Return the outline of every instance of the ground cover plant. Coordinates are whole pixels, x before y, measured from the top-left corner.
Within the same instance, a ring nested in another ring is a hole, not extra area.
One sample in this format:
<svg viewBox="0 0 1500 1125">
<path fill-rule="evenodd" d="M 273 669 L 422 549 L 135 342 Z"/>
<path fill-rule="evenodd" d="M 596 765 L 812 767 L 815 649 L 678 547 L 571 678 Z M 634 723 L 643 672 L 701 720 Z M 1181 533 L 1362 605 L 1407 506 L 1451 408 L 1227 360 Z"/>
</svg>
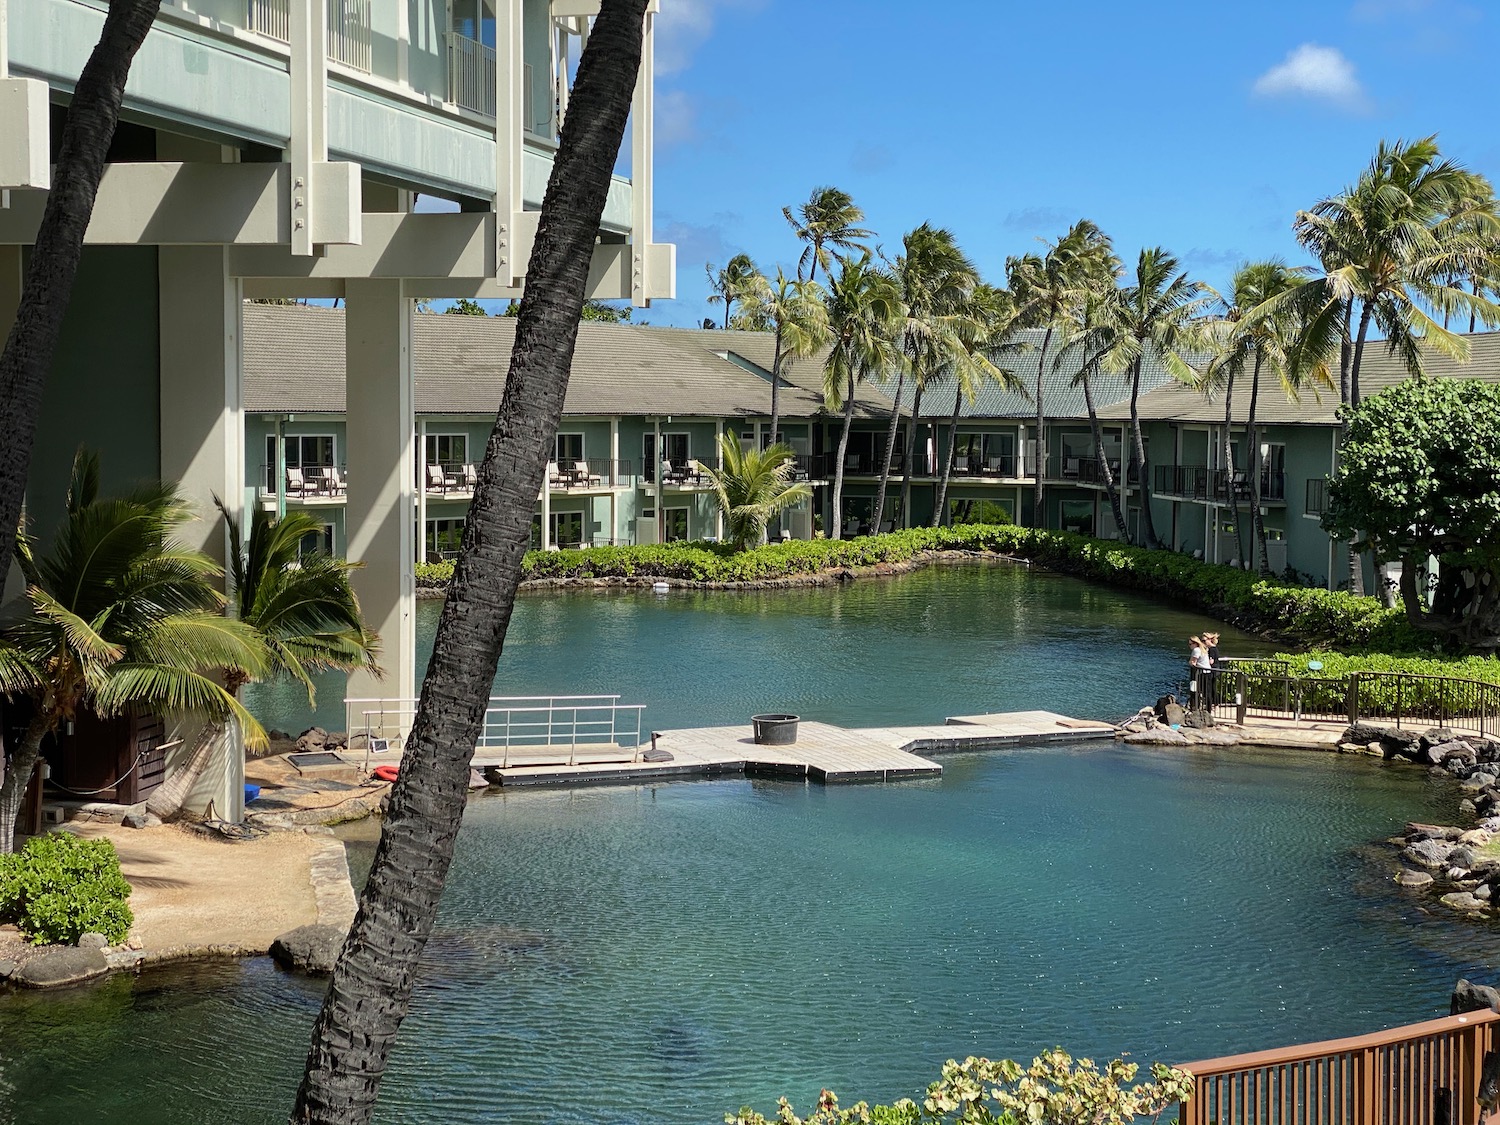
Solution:
<svg viewBox="0 0 1500 1125">
<path fill-rule="evenodd" d="M 76 944 L 83 933 L 102 933 L 113 945 L 125 941 L 134 918 L 127 901 L 132 889 L 122 874 L 116 849 L 107 839 L 86 840 L 62 831 L 31 838 L 20 852 L 0 855 L 0 921 L 14 924 L 35 944 Z"/>
</svg>

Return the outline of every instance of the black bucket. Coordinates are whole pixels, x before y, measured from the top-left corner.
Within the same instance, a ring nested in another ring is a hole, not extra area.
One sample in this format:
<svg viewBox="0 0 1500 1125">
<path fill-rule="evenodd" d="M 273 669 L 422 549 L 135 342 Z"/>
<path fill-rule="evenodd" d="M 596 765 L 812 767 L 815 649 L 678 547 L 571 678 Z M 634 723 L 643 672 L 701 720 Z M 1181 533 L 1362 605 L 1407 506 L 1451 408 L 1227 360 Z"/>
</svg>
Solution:
<svg viewBox="0 0 1500 1125">
<path fill-rule="evenodd" d="M 786 714 L 763 714 L 752 717 L 754 732 L 754 742 L 759 745 L 790 745 L 796 743 L 799 716 Z"/>
</svg>

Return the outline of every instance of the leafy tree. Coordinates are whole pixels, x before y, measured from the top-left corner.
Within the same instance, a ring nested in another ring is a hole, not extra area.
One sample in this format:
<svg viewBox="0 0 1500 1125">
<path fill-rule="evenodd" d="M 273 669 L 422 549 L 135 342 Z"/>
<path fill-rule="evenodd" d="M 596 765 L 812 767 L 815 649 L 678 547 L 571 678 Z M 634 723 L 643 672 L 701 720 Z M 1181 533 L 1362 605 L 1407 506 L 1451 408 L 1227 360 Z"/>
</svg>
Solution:
<svg viewBox="0 0 1500 1125">
<path fill-rule="evenodd" d="M 796 457 L 790 447 L 777 443 L 763 449 L 746 449 L 732 430 L 719 438 L 722 468 L 704 468 L 725 519 L 727 538 L 738 552 L 765 542 L 767 524 L 781 512 L 811 495 L 810 484 L 792 481 Z"/>
<path fill-rule="evenodd" d="M 848 253 L 864 249 L 862 243 L 873 236 L 872 232 L 859 226 L 865 219 L 864 212 L 856 205 L 848 193 L 834 187 L 819 187 L 814 190 L 807 201 L 794 212 L 790 207 L 783 208 L 783 214 L 799 240 L 807 244 L 798 262 L 798 280 L 806 273 L 808 280 L 815 280 L 819 264 L 827 271 L 830 267 L 830 247 Z"/>
<path fill-rule="evenodd" d="M 1194 320 L 1208 302 L 1202 286 L 1180 271 L 1178 260 L 1160 247 L 1141 250 L 1134 275 L 1112 304 L 1114 341 L 1102 361 L 1107 369 L 1129 373 L 1131 379 L 1130 412 L 1133 464 L 1141 494 L 1140 527 L 1144 547 L 1161 547 L 1151 515 L 1149 469 L 1139 415 L 1139 399 L 1143 360 L 1148 351 L 1154 354 L 1172 376 L 1188 384 L 1196 379 L 1184 353 L 1201 346 L 1204 337 Z"/>
<path fill-rule="evenodd" d="M 877 373 L 885 373 L 899 366 L 903 359 L 898 339 L 903 317 L 900 287 L 889 271 L 873 265 L 871 252 L 863 251 L 860 257 L 838 256 L 839 272 L 830 282 L 826 303 L 832 345 L 824 365 L 824 402 L 832 409 L 842 410 L 842 423 L 835 457 L 832 508 L 834 515 L 830 538 L 839 539 L 842 535 L 842 494 L 847 450 L 858 385 Z"/>
<path fill-rule="evenodd" d="M 589 297 L 584 302 L 581 319 L 587 321 L 610 323 L 625 323 L 631 321 L 633 309 L 629 306 L 620 306 Z M 519 315 L 521 303 L 513 299 L 499 315 L 505 318 L 515 318 Z M 450 307 L 449 312 L 457 311 Z M 483 315 L 482 311 L 476 315 Z"/>
<path fill-rule="evenodd" d="M 9 531 L 20 524 L 36 426 L 44 390 L 73 289 L 85 235 L 115 129 L 131 64 L 160 7 L 160 0 L 110 0 L 99 40 L 74 86 L 67 109 L 43 215 L 26 270 L 15 319 L 0 358 L 0 458 L 0 530 L 0 584 L 8 574 L 16 544 Z"/>
<path fill-rule="evenodd" d="M 264 645 L 250 626 L 224 618 L 214 582 L 223 573 L 207 555 L 174 544 L 172 531 L 193 517 L 186 501 L 172 485 L 144 486 L 120 498 L 100 498 L 98 457 L 81 451 L 75 460 L 64 520 L 49 555 L 37 556 L 28 537 L 17 537 L 17 557 L 26 580 L 27 614 L 0 631 L 0 693 L 26 696 L 33 713 L 0 787 L 0 851 L 11 851 L 19 805 L 45 740 L 83 710 L 109 717 L 134 708 L 220 720 L 238 719 L 252 744 L 264 743 L 264 732 L 233 696 L 210 677 L 208 670 L 226 668 L 247 676 L 261 675 L 268 661 Z"/>
<path fill-rule="evenodd" d="M 1323 527 L 1339 537 L 1364 536 L 1378 557 L 1401 560 L 1400 595 L 1410 624 L 1466 648 L 1488 652 L 1500 648 L 1500 387 L 1476 380 L 1422 378 L 1408 381 L 1341 411 L 1346 434 L 1329 488 Z M 1428 576 L 1428 557 L 1438 559 L 1438 575 Z"/>
<path fill-rule="evenodd" d="M 239 527 L 216 496 L 215 501 L 230 528 L 230 607 L 234 618 L 253 629 L 267 651 L 265 678 L 293 678 L 305 687 L 310 708 L 316 704 L 313 672 L 375 670 L 378 638 L 366 625 L 348 575 L 358 565 L 318 552 L 302 553 L 305 538 L 319 534 L 322 525 L 307 512 L 293 511 L 278 519 L 259 504 L 253 510 L 248 544 L 242 542 Z M 210 724 L 199 738 L 189 759 L 148 799 L 148 810 L 167 820 L 176 815 L 212 757 L 213 748 L 224 736 L 223 724 Z M 235 698 L 252 677 L 248 669 L 227 666 L 219 671 L 225 690 Z"/>
<path fill-rule="evenodd" d="M 528 267 L 506 388 L 485 453 L 415 716 L 369 877 L 313 1031 L 307 1065 L 291 1118 L 300 1125 L 363 1125 L 371 1118 L 385 1065 L 407 1009 L 418 963 L 432 929 L 465 805 L 470 766 L 516 596 L 531 518 L 562 411 L 592 256 L 639 69 L 647 0 L 603 0 L 580 59 Z"/>
<path fill-rule="evenodd" d="M 476 300 L 468 298 L 460 298 L 443 311 L 448 315 L 458 315 L 484 317 L 489 315 L 486 311 Z"/>
<path fill-rule="evenodd" d="M 734 255 L 725 266 L 716 270 L 712 264 L 705 265 L 711 292 L 707 300 L 711 304 L 724 304 L 724 330 L 731 328 L 731 309 L 734 304 L 754 300 L 764 283 L 764 278 L 749 255 L 742 253 Z M 705 320 L 705 328 L 715 327 L 711 321 Z"/>
</svg>

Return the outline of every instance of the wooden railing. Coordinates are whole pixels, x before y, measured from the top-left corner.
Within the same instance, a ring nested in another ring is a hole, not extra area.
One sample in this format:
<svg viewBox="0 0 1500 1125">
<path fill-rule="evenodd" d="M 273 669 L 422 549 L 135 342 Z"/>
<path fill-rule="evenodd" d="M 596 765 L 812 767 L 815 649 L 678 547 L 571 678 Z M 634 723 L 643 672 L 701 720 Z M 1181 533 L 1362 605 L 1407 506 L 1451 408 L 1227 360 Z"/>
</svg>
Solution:
<svg viewBox="0 0 1500 1125">
<path fill-rule="evenodd" d="M 1481 1082 L 1486 1054 L 1493 1049 L 1499 1013 L 1485 1011 L 1453 1016 L 1363 1036 L 1183 1064 L 1196 1078 L 1193 1097 L 1179 1108 L 1180 1125 L 1487 1125 L 1500 1117 L 1480 1108 Z"/>
</svg>

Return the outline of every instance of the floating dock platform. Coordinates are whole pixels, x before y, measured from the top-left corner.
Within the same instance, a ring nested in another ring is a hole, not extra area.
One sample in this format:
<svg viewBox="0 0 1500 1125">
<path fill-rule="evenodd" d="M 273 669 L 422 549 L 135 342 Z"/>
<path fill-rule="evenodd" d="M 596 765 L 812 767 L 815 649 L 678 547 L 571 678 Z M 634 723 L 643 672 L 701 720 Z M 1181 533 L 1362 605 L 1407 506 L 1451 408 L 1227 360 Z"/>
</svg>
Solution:
<svg viewBox="0 0 1500 1125">
<path fill-rule="evenodd" d="M 669 761 L 644 761 L 636 751 L 593 746 L 580 750 L 571 761 L 556 748 L 514 748 L 503 758 L 484 752 L 475 755 L 474 767 L 499 786 L 623 783 L 656 780 L 736 776 L 800 779 L 827 784 L 903 780 L 941 776 L 942 766 L 931 757 L 1019 746 L 1114 737 L 1114 727 L 1108 723 L 1073 719 L 1042 710 L 949 718 L 945 726 L 846 728 L 815 722 L 800 722 L 797 742 L 787 746 L 756 745 L 750 725 L 659 731 L 654 736 L 655 748 L 672 756 Z"/>
</svg>

